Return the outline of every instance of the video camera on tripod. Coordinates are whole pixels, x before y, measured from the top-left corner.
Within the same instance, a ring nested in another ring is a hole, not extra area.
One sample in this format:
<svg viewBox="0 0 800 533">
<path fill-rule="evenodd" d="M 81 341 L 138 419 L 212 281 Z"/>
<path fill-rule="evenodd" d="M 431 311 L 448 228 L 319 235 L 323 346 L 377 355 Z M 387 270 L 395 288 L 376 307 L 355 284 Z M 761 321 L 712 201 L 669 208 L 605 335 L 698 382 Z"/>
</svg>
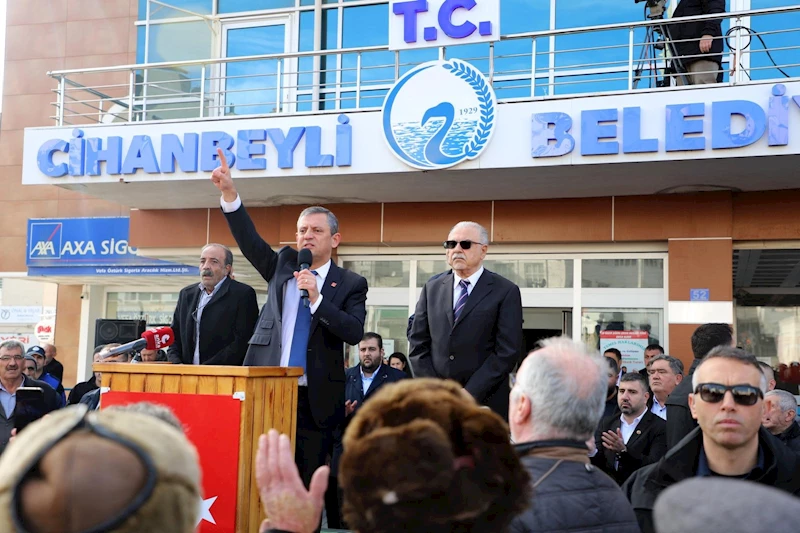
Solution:
<svg viewBox="0 0 800 533">
<path fill-rule="evenodd" d="M 687 84 L 685 77 L 686 71 L 674 47 L 674 43 L 670 34 L 669 23 L 660 23 L 647 26 L 645 39 L 642 45 L 642 50 L 633 74 L 633 89 L 637 87 L 642 78 L 643 73 L 646 69 L 652 73 L 657 73 L 661 64 L 663 73 L 659 80 L 658 74 L 648 77 L 651 83 L 655 79 L 655 86 L 662 87 L 671 85 L 670 76 L 679 76 Z M 667 0 L 634 0 L 635 3 L 645 2 L 645 18 L 651 20 L 663 20 L 666 9 Z M 657 51 L 664 52 L 661 57 Z"/>
<path fill-rule="evenodd" d="M 663 17 L 666 7 L 666 0 L 634 0 L 635 3 L 647 2 L 645 7 L 650 10 L 647 17 L 652 20 L 664 18 Z"/>
</svg>

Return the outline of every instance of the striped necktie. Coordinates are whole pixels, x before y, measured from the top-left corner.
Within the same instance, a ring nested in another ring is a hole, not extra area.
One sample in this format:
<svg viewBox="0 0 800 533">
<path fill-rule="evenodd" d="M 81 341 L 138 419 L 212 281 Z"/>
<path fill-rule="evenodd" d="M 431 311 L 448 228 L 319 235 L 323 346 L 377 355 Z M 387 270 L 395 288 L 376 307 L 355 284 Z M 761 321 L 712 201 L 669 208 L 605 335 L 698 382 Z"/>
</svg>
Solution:
<svg viewBox="0 0 800 533">
<path fill-rule="evenodd" d="M 468 296 L 468 287 L 470 283 L 469 280 L 462 280 L 459 282 L 459 286 L 461 289 L 461 293 L 455 305 L 454 310 L 454 320 L 457 321 L 466 303 Z"/>
</svg>

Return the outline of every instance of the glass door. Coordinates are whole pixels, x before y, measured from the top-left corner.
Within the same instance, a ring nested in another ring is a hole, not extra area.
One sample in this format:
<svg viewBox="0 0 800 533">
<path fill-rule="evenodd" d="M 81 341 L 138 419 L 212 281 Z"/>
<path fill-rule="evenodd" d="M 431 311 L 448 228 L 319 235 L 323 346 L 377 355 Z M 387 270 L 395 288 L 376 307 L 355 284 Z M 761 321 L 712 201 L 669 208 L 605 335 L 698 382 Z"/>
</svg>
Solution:
<svg viewBox="0 0 800 533">
<path fill-rule="evenodd" d="M 278 57 L 274 58 L 243 61 L 233 61 L 225 63 L 221 66 L 219 115 L 227 116 L 265 114 L 293 111 L 295 86 L 296 58 Z M 223 24 L 221 57 L 231 58 L 290 53 L 294 50 L 294 28 L 292 16 L 282 16 L 243 22 Z"/>
</svg>

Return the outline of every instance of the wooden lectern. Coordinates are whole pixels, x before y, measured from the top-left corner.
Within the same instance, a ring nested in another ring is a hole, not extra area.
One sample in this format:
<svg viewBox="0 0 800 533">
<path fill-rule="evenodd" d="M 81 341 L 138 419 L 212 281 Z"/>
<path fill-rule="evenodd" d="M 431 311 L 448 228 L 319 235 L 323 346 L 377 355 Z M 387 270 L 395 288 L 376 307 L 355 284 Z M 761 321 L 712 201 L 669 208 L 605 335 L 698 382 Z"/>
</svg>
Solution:
<svg viewBox="0 0 800 533">
<path fill-rule="evenodd" d="M 264 516 L 262 511 L 255 479 L 255 460 L 259 436 L 272 428 L 289 435 L 294 447 L 296 430 L 296 415 L 298 391 L 298 379 L 302 374 L 302 368 L 175 365 L 166 363 L 140 364 L 110 363 L 95 363 L 92 369 L 102 373 L 102 386 L 114 392 L 139 392 L 196 395 L 222 395 L 231 396 L 238 392 L 245 392 L 242 404 L 239 440 L 238 486 L 236 520 L 236 533 L 247 533 L 257 531 Z"/>
</svg>

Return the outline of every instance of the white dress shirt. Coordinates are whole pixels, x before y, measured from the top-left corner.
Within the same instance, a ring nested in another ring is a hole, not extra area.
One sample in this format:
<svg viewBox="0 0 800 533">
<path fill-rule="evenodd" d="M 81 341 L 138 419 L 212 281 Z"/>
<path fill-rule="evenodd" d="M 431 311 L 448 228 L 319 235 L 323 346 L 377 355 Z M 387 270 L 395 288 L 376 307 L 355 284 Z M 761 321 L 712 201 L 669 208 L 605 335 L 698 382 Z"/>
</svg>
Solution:
<svg viewBox="0 0 800 533">
<path fill-rule="evenodd" d="M 482 265 L 478 270 L 466 279 L 470 282 L 467 288 L 467 294 L 470 295 L 479 279 L 484 272 L 484 268 Z M 461 279 L 454 269 L 454 274 L 453 309 L 457 303 L 462 291 L 459 286 Z"/>
<path fill-rule="evenodd" d="M 200 365 L 200 353 L 199 349 L 200 339 L 200 324 L 203 311 L 205 307 L 216 293 L 227 278 L 227 276 L 215 285 L 215 286 L 211 294 L 208 294 L 201 282 L 199 286 L 201 293 L 196 310 L 195 329 L 195 347 L 193 357 L 193 365 Z"/>
<path fill-rule="evenodd" d="M 658 416 L 664 420 L 667 420 L 667 409 L 666 405 L 661 405 L 658 401 L 655 395 L 653 399 L 653 404 L 650 410 L 652 413 Z"/>
<path fill-rule="evenodd" d="M 284 290 L 281 335 L 281 351 L 280 366 L 288 368 L 295 323 L 301 297 L 296 278 L 292 277 L 285 283 Z M 310 304 L 310 311 L 313 316 L 323 300 L 322 290 L 331 265 L 330 260 L 322 266 L 316 269 L 316 279 L 319 295 L 316 302 Z M 220 202 L 223 212 L 228 213 L 238 210 L 242 203 L 238 194 L 236 199 L 232 202 L 227 202 L 220 198 Z M 304 374 L 298 381 L 299 386 L 307 386 L 307 375 Z"/>
<path fill-rule="evenodd" d="M 630 438 L 634 432 L 639 423 L 647 411 L 646 409 L 630 424 L 627 423 L 623 415 L 620 416 L 620 423 L 621 421 L 620 429 L 624 443 L 627 445 Z"/>
<path fill-rule="evenodd" d="M 380 364 L 374 371 L 371 376 L 366 376 L 363 371 L 363 369 L 359 364 L 360 375 L 361 373 L 362 387 L 362 392 L 365 396 L 369 388 L 374 380 L 377 373 L 380 369 Z"/>
</svg>

